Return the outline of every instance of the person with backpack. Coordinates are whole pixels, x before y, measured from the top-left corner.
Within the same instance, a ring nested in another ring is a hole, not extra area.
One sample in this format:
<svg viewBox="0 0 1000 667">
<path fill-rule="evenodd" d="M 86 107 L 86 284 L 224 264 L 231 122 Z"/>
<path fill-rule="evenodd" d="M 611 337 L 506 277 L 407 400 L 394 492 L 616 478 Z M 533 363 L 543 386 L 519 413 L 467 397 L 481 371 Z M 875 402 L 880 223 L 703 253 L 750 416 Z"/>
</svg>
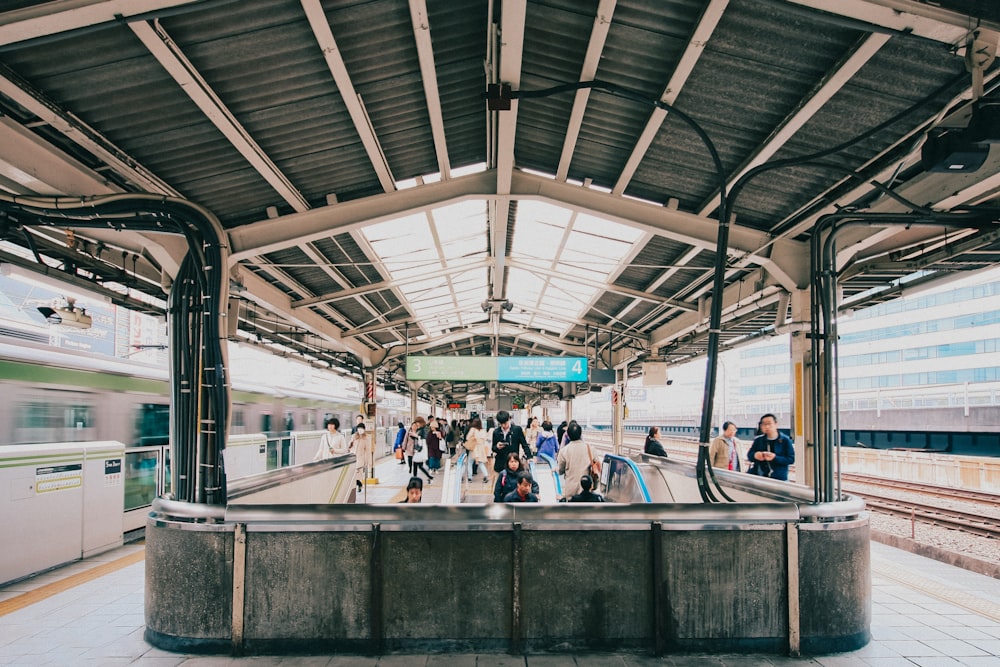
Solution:
<svg viewBox="0 0 1000 667">
<path fill-rule="evenodd" d="M 538 456 L 546 455 L 556 460 L 559 449 L 559 445 L 556 434 L 553 431 L 552 423 L 547 420 L 542 423 L 541 430 L 536 437 L 535 448 Z"/>
<path fill-rule="evenodd" d="M 503 470 L 498 474 L 494 487 L 494 502 L 503 502 L 504 498 L 512 492 L 517 490 L 517 485 L 519 474 L 522 471 L 521 460 L 516 453 L 509 453 L 507 457 L 507 462 Z M 538 484 L 532 480 L 531 488 L 531 492 L 537 495 L 539 492 Z"/>
<path fill-rule="evenodd" d="M 508 494 L 503 498 L 503 502 L 507 503 L 516 502 L 525 502 L 538 503 L 539 499 L 536 492 L 533 490 L 536 486 L 530 473 L 526 471 L 522 471 L 517 474 L 517 484 L 514 491 Z"/>
</svg>

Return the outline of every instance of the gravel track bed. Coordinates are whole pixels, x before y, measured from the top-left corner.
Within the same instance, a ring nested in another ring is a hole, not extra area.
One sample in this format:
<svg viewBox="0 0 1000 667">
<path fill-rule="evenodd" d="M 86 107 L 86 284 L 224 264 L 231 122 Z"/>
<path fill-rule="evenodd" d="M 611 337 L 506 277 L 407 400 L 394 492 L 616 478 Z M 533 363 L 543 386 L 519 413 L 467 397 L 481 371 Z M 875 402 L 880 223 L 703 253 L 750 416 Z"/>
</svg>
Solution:
<svg viewBox="0 0 1000 667">
<path fill-rule="evenodd" d="M 913 526 L 909 518 L 890 516 L 872 512 L 870 522 L 872 530 L 907 538 L 912 537 L 918 542 L 954 552 L 968 555 L 993 563 L 1000 564 L 1000 541 L 918 522 Z M 852 483 L 849 488 L 861 494 L 868 489 L 872 494 L 935 505 L 944 508 L 974 513 L 1000 519 L 1000 506 L 984 503 L 954 500 L 905 491 L 896 491 L 885 488 Z"/>
</svg>

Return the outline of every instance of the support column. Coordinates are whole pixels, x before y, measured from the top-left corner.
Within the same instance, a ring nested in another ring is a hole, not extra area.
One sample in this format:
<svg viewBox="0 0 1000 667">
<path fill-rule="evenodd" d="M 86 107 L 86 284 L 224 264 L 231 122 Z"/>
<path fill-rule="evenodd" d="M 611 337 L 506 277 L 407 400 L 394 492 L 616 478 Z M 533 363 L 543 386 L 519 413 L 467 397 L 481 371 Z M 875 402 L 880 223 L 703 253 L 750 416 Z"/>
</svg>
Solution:
<svg viewBox="0 0 1000 667">
<path fill-rule="evenodd" d="M 816 472 L 814 463 L 815 445 L 812 441 L 813 425 L 816 416 L 812 411 L 811 380 L 813 369 L 811 354 L 811 342 L 808 337 L 810 313 L 810 298 L 808 290 L 798 290 L 791 295 L 791 306 L 792 318 L 789 348 L 790 358 L 790 411 L 791 417 L 789 426 L 795 446 L 797 481 L 815 488 Z"/>
<path fill-rule="evenodd" d="M 411 424 L 415 419 L 417 415 L 418 389 L 421 383 L 409 382 L 407 384 L 409 389 L 410 405 L 410 418 L 409 420 Z"/>
<path fill-rule="evenodd" d="M 364 459 L 361 463 L 366 468 L 365 484 L 378 484 L 378 480 L 375 476 L 375 453 L 377 445 L 377 392 L 376 369 L 370 367 L 364 369 L 365 397 L 363 404 L 363 414 L 366 433 Z"/>
<path fill-rule="evenodd" d="M 612 452 L 616 455 L 621 455 L 624 435 L 624 416 L 625 394 L 625 383 L 628 371 L 627 366 L 623 366 L 615 370 L 616 378 L 616 382 L 613 389 L 612 400 Z"/>
</svg>

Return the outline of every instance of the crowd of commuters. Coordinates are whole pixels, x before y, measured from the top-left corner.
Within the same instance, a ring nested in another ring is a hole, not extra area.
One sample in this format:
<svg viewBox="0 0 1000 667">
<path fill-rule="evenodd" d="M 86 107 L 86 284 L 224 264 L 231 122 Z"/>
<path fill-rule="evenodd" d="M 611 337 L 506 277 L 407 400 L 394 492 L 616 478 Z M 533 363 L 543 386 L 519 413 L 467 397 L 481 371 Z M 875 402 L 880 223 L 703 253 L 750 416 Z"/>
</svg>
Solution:
<svg viewBox="0 0 1000 667">
<path fill-rule="evenodd" d="M 509 413 L 502 410 L 484 424 L 480 418 L 447 421 L 434 416 L 416 417 L 408 427 L 399 421 L 392 449 L 400 465 L 407 465 L 410 476 L 405 502 L 420 502 L 424 484 L 420 474 L 431 484 L 445 457 L 464 456 L 463 469 L 457 472 L 471 482 L 476 475 L 481 475 L 484 484 L 493 483 L 494 502 L 538 502 L 539 486 L 530 473 L 530 461 L 537 456 L 548 462 L 553 462 L 562 480 L 561 502 L 604 502 L 597 485 L 600 458 L 583 437 L 582 427 L 574 420 L 562 422 L 556 429 L 550 421 L 531 417 L 524 428 L 513 422 Z M 741 453 L 736 424 L 726 420 L 709 447 L 709 462 L 714 469 L 748 473 L 787 481 L 789 468 L 795 461 L 794 446 L 789 437 L 779 431 L 776 415 L 769 413 L 759 419 L 756 435 L 744 457 Z M 318 461 L 352 453 L 357 456 L 356 485 L 360 495 L 374 446 L 359 414 L 349 437 L 340 431 L 340 421 L 335 417 L 328 418 L 314 460 Z M 660 438 L 660 427 L 653 426 L 648 429 L 643 448 L 645 454 L 663 457 L 669 456 Z"/>
</svg>

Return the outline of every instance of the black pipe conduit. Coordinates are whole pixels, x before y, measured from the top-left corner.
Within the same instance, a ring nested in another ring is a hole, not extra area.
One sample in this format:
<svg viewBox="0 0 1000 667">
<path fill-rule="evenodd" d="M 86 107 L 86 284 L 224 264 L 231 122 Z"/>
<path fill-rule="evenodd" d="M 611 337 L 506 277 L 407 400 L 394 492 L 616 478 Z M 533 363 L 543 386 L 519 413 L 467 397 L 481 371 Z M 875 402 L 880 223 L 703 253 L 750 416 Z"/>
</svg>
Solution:
<svg viewBox="0 0 1000 667">
<path fill-rule="evenodd" d="M 226 504 L 226 482 L 222 455 L 229 432 L 230 387 L 227 374 L 226 329 L 222 324 L 228 293 L 228 248 L 225 232 L 216 218 L 205 209 L 183 199 L 153 195 L 128 194 L 81 198 L 24 197 L 0 195 L 0 213 L 20 226 L 47 226 L 61 228 L 94 228 L 183 234 L 188 243 L 188 250 L 168 295 L 171 404 L 170 425 L 172 494 L 176 500 L 218 505 Z"/>
<path fill-rule="evenodd" d="M 834 449 L 839 447 L 839 398 L 837 378 L 837 351 L 838 271 L 836 265 L 836 236 L 845 229 L 857 226 L 911 226 L 923 225 L 981 229 L 994 225 L 998 212 L 990 207 L 979 210 L 955 213 L 945 213 L 924 209 L 916 213 L 862 213 L 842 212 L 823 216 L 818 220 L 811 238 L 811 290 L 810 299 L 811 321 L 811 354 L 814 361 L 811 382 L 812 394 L 811 401 L 815 416 L 812 427 L 812 436 L 814 445 L 813 458 L 816 474 L 814 493 L 814 502 L 830 502 L 841 497 L 841 486 L 839 477 L 834 485 Z M 824 405 L 828 406 L 826 410 L 819 409 Z"/>
<path fill-rule="evenodd" d="M 718 182 L 720 201 L 718 208 L 719 216 L 712 303 L 711 307 L 705 385 L 703 397 L 699 447 L 696 468 L 696 477 L 700 494 L 703 502 L 710 503 L 719 502 L 711 486 L 726 500 L 733 502 L 716 480 L 709 459 L 709 444 L 717 370 L 722 308 L 722 292 L 725 285 L 725 272 L 730 224 L 729 205 L 726 192 L 727 185 L 725 172 L 716 148 L 707 134 L 695 120 L 669 103 L 651 99 L 640 93 L 611 83 L 596 80 L 567 84 L 536 91 L 511 91 L 511 97 L 527 99 L 552 95 L 587 88 L 592 89 L 666 110 L 675 115 L 693 129 L 709 152 Z"/>
<path fill-rule="evenodd" d="M 700 493 L 704 502 L 717 502 L 708 479 L 724 498 L 732 501 L 715 479 L 708 455 L 708 448 L 716 380 L 723 290 L 725 286 L 725 274 L 730 214 L 740 193 L 753 178 L 774 169 L 813 163 L 845 171 L 851 179 L 862 179 L 859 174 L 836 165 L 824 165 L 818 161 L 822 158 L 844 150 L 873 136 L 917 110 L 927 105 L 966 79 L 967 75 L 962 73 L 947 81 L 929 94 L 866 132 L 832 147 L 808 155 L 765 163 L 750 170 L 735 182 L 727 197 L 725 173 L 715 147 L 705 132 L 693 119 L 669 104 L 658 100 L 652 100 L 637 92 L 607 82 L 595 81 L 571 83 L 535 91 L 510 91 L 511 98 L 529 99 L 589 88 L 664 109 L 675 114 L 695 131 L 706 146 L 712 158 L 718 180 L 719 205 L 718 209 L 719 223 L 707 356 L 705 389 L 700 430 L 701 434 L 697 466 L 697 476 Z M 883 193 L 909 205 L 914 210 L 927 214 L 928 210 L 907 202 L 889 189 L 877 183 L 871 183 Z"/>
</svg>

